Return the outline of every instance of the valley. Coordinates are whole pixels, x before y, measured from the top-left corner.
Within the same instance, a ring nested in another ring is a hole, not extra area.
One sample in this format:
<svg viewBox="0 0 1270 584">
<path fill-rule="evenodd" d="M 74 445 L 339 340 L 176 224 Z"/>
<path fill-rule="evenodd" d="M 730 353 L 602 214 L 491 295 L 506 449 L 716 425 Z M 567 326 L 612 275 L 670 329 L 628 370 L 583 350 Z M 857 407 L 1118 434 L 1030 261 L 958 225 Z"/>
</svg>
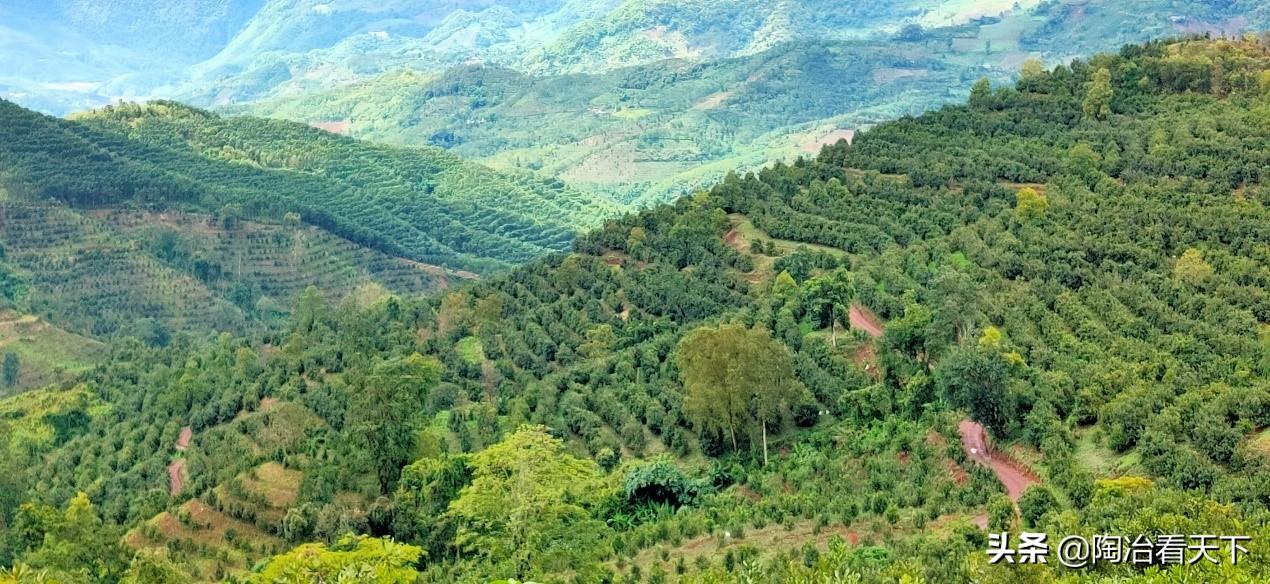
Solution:
<svg viewBox="0 0 1270 584">
<path fill-rule="evenodd" d="M 377 146 L 294 123 L 230 117 L 168 103 L 119 107 L 60 122 L 9 107 L 6 118 L 40 128 L 0 147 L 7 174 L 4 274 L 12 322 L 32 327 L 63 293 L 63 321 L 90 323 L 75 290 L 109 285 L 190 306 L 214 305 L 225 291 L 183 259 L 182 248 L 259 287 L 258 310 L 299 294 L 268 326 L 157 343 L 127 332 L 110 339 L 110 352 L 48 384 L 0 400 L 0 518 L 2 579 L 34 573 L 113 584 L 146 572 L 175 582 L 313 580 L 358 570 L 386 582 L 567 582 L 784 583 L 840 579 L 863 582 L 1086 582 L 1263 581 L 1270 564 L 1252 552 L 1236 565 L 1107 566 L 1086 572 L 985 562 L 986 533 L 1247 533 L 1255 551 L 1265 538 L 1270 467 L 1260 430 L 1270 424 L 1270 239 L 1264 169 L 1269 168 L 1270 42 L 1194 39 L 1152 42 L 1023 75 L 1015 85 L 975 83 L 965 102 L 870 125 L 810 156 L 725 175 L 706 190 L 634 210 L 611 198 L 600 213 L 570 187 L 472 165 L 452 176 L 426 162 L 458 160 L 441 150 Z M 419 199 L 441 208 L 559 226 L 530 232 L 473 221 L 508 246 L 485 246 L 458 235 L 416 230 L 466 253 L 435 263 L 392 222 Z M 32 267 L 80 264 L 96 249 L 105 259 L 92 278 L 59 288 Z M 471 172 L 505 183 L 460 205 L 458 182 Z M 55 171 L 54 154 L 77 176 L 95 177 L 91 190 Z M 592 229 L 565 230 L 612 211 Z M 353 192 L 357 207 L 328 205 Z M 306 203 L 331 215 L 317 222 Z"/>
</svg>

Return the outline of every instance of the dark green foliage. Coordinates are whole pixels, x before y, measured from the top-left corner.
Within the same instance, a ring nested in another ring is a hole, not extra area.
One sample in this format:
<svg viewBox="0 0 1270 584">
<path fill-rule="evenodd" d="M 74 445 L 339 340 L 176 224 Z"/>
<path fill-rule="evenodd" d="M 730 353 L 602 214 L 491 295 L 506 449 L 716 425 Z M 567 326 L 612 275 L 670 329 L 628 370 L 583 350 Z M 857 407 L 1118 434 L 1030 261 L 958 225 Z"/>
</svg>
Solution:
<svg viewBox="0 0 1270 584">
<path fill-rule="evenodd" d="M 476 582 L 509 576 L 549 581 L 565 573 L 586 581 L 635 558 L 660 557 L 641 576 L 672 570 L 685 543 L 703 537 L 729 542 L 785 529 L 865 528 L 874 540 L 808 555 L 799 540 L 769 556 L 741 544 L 721 545 L 700 580 L 781 582 L 849 572 L 868 582 L 920 577 L 931 583 L 1012 579 L 965 558 L 982 552 L 982 534 L 963 525 L 923 535 L 941 515 L 959 523 L 986 512 L 992 529 L 1005 529 L 1015 510 L 991 471 L 967 461 L 953 427 L 967 413 L 991 427 L 996 439 L 1038 448 L 1044 485 L 1021 500 L 1026 525 L 1063 511 L 1064 525 L 1083 533 L 1264 530 L 1266 462 L 1255 440 L 1270 421 L 1265 324 L 1270 317 L 1265 241 L 1270 241 L 1262 174 L 1267 165 L 1262 97 L 1242 79 L 1263 72 L 1270 57 L 1252 42 L 1150 44 L 1097 60 L 1113 74 L 1114 112 L 1107 120 L 1086 119 L 1081 106 L 1093 68 L 1080 61 L 991 94 L 987 107 L 955 107 L 882 125 L 817 157 L 729 178 L 707 193 L 622 217 L 578 239 L 572 250 L 438 296 L 332 306 L 315 292 L 301 295 L 289 329 L 250 341 L 227 336 L 205 344 L 174 334 L 162 348 L 123 340 L 108 363 L 83 375 L 79 391 L 106 407 L 83 407 L 90 420 L 48 418 L 70 429 L 56 445 L 50 427 L 14 430 L 17 460 L 0 459 L 6 521 L 23 499 L 60 505 L 91 489 L 107 525 L 133 528 L 168 504 L 165 466 L 183 424 L 195 431 L 186 496 L 216 503 L 291 538 L 335 541 L 345 531 L 388 533 L 429 551 L 425 582 Z M 810 391 L 789 408 L 760 408 L 773 452 L 766 466 L 724 434 L 692 426 L 677 349 L 697 330 L 758 331 L 769 349 L 789 352 L 792 377 Z M 824 314 L 803 288 L 839 268 L 848 270 L 859 302 L 887 321 L 882 339 L 853 336 L 835 348 L 820 330 Z M 277 522 L 262 519 L 265 505 L 235 507 L 220 496 L 271 459 L 301 476 L 296 500 Z M 772 276 L 761 263 L 724 241 L 739 215 L 768 237 L 815 245 L 784 265 L 802 278 Z M 1177 56 L 1225 61 L 1229 86 L 1221 97 L 1175 91 Z M 1044 216 L 1021 222 L 1014 208 L 1020 181 L 1034 183 L 1050 202 Z M 707 467 L 715 489 L 674 510 L 671 495 Z M 920 187 L 902 173 L 942 163 L 953 180 Z M 39 533 L 16 528 L 2 547 L 24 562 Z M 1203 278 L 1175 278 L 1178 257 L 1202 249 Z M 1094 481 L 1121 465 L 1157 478 Z M 668 453 L 676 463 L 625 462 L 650 452 Z M 1264 562 L 1248 560 L 1249 581 L 1265 580 Z M 560 467 L 579 484 L 533 472 Z M 428 375 L 398 375 L 422 358 Z"/>
<path fill-rule="evenodd" d="M 1042 526 L 1042 520 L 1047 513 L 1061 509 L 1059 502 L 1051 489 L 1044 486 L 1032 486 L 1023 492 L 1018 502 L 1021 517 L 1024 527 L 1034 528 Z"/>
<path fill-rule="evenodd" d="M 439 362 L 415 354 L 405 358 L 379 363 L 372 368 L 359 391 L 355 392 L 349 408 L 347 424 L 352 434 L 366 449 L 379 482 L 381 494 L 389 494 L 398 477 L 401 469 L 410 459 L 414 445 L 413 437 L 418 424 L 416 413 L 431 389 L 440 381 L 441 367 Z"/>
<path fill-rule="evenodd" d="M 0 385 L 6 388 L 11 388 L 16 386 L 18 382 L 20 374 L 20 360 L 18 355 L 14 352 L 6 351 L 3 355 L 2 364 L 0 364 Z"/>
<path fill-rule="evenodd" d="M 1009 436 L 1011 428 L 1016 419 L 1015 399 L 1008 390 L 1007 383 L 1009 375 L 1008 364 L 1001 354 L 992 350 L 963 348 L 955 351 L 943 359 L 935 370 L 936 383 L 943 398 L 955 407 L 967 409 L 975 419 L 981 422 L 998 436 Z"/>
<path fill-rule="evenodd" d="M 501 174 L 434 149 L 402 149 L 371 145 L 292 123 L 246 118 L 225 118 L 169 102 L 113 106 L 77 118 L 73 122 L 51 119 L 3 101 L 0 105 L 0 127 L 6 132 L 0 162 L 10 169 L 4 185 L 19 195 L 52 197 L 76 206 L 95 208 L 128 204 L 152 208 L 191 207 L 216 213 L 226 229 L 233 229 L 240 215 L 278 222 L 288 213 L 298 213 L 304 221 L 362 245 L 421 261 L 480 271 L 518 263 L 566 246 L 578 226 L 594 222 L 617 206 L 588 200 L 555 185 L 525 176 Z M 183 262 L 177 241 L 155 241 L 160 257 Z"/>
<path fill-rule="evenodd" d="M 705 488 L 700 480 L 688 478 L 669 458 L 659 458 L 651 462 L 640 464 L 628 470 L 623 481 L 623 493 L 627 502 L 634 506 L 650 504 L 666 504 L 676 507 L 695 504 Z"/>
</svg>

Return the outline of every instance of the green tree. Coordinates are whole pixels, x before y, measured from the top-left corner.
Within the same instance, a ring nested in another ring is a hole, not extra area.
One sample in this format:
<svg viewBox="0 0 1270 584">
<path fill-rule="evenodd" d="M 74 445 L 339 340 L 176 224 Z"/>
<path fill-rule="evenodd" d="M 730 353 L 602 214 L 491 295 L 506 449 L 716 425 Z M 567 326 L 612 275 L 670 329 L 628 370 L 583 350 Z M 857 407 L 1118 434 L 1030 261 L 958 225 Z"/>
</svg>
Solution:
<svg viewBox="0 0 1270 584">
<path fill-rule="evenodd" d="M 451 541 L 454 535 L 454 521 L 444 515 L 451 502 L 457 499 L 462 488 L 470 484 L 472 478 L 468 455 L 442 455 L 438 457 L 421 459 L 403 468 L 394 499 L 396 509 L 394 535 L 403 540 L 424 544 L 427 550 L 435 552 Z"/>
<path fill-rule="evenodd" d="M 775 296 L 783 298 L 788 297 L 794 292 L 798 290 L 798 285 L 788 271 L 782 271 L 774 278 L 771 289 L 771 293 Z"/>
<path fill-rule="evenodd" d="M 855 294 L 855 286 L 849 273 L 843 268 L 839 268 L 830 273 L 810 280 L 804 287 L 804 302 L 810 314 L 818 320 L 819 327 L 830 326 L 832 345 L 836 348 L 836 333 L 838 316 L 847 313 Z"/>
<path fill-rule="evenodd" d="M 980 78 L 972 87 L 969 99 L 969 103 L 971 107 L 980 108 L 984 108 L 989 104 L 991 97 L 991 82 L 986 78 Z"/>
<path fill-rule="evenodd" d="M 567 454 L 563 441 L 551 436 L 543 426 L 523 426 L 502 441 L 471 457 L 472 480 L 450 505 L 446 515 L 457 521 L 458 531 L 455 543 L 461 548 L 484 557 L 507 574 L 524 577 L 545 569 L 565 570 L 587 552 L 597 552 L 608 529 L 592 516 L 590 511 L 613 492 L 603 484 L 601 472 L 594 461 Z"/>
<path fill-rule="evenodd" d="M 1034 189 L 1029 187 L 1025 187 L 1018 190 L 1016 194 L 1016 213 L 1021 220 L 1026 221 L 1044 215 L 1049 205 L 1048 200 L 1046 197 Z"/>
<path fill-rule="evenodd" d="M 19 558 L 36 570 L 47 570 L 54 581 L 79 582 L 110 582 L 119 579 L 127 566 L 118 531 L 103 522 L 96 509 L 85 493 L 80 493 L 69 501 L 63 513 L 35 512 L 37 507 L 23 505 L 27 517 L 39 517 L 35 522 L 19 521 L 16 527 L 27 535 L 23 538 L 39 545 Z"/>
<path fill-rule="evenodd" d="M 967 409 L 972 417 L 991 429 L 998 436 L 1008 436 L 1009 425 L 1014 419 L 1014 400 L 1007 388 L 1009 373 L 1009 363 L 1001 353 L 993 349 L 981 347 L 962 347 L 953 351 L 941 361 L 935 369 L 936 384 L 942 396 L 956 407 Z"/>
<path fill-rule="evenodd" d="M 424 357 L 416 353 L 407 357 L 382 362 L 373 367 L 361 390 L 355 394 L 348 410 L 348 426 L 352 435 L 367 452 L 379 482 L 381 493 L 389 494 L 403 467 L 408 462 L 413 451 L 419 412 L 423 410 L 428 393 L 439 383 L 442 367 L 435 358 Z"/>
<path fill-rule="evenodd" d="M 169 556 L 166 549 L 158 550 L 143 549 L 138 551 L 131 561 L 120 584 L 182 584 L 190 581 L 189 575 L 185 574 Z"/>
<path fill-rule="evenodd" d="M 1109 118 L 1112 112 L 1111 105 L 1114 93 L 1111 83 L 1111 72 L 1104 67 L 1096 70 L 1091 81 L 1088 86 L 1083 103 L 1083 111 L 1086 117 L 1099 120 L 1105 120 Z"/>
<path fill-rule="evenodd" d="M 3 356 L 3 362 L 0 366 L 0 384 L 7 388 L 12 388 L 16 386 L 19 380 L 20 372 L 20 365 L 19 356 L 13 352 L 5 352 Z"/>
<path fill-rule="evenodd" d="M 786 346 L 772 339 L 766 329 L 759 327 L 748 329 L 739 325 L 723 325 L 718 327 L 701 327 L 688 334 L 678 345 L 677 356 L 685 389 L 684 411 L 702 429 L 727 433 L 734 451 L 738 449 L 737 432 L 761 432 L 765 463 L 767 459 L 767 424 L 777 419 L 781 407 L 793 403 L 806 391 L 794 376 L 792 355 Z"/>
<path fill-rule="evenodd" d="M 589 358 L 597 358 L 609 355 L 617 342 L 617 338 L 611 325 L 607 324 L 599 324 L 587 330 L 585 336 L 586 340 L 579 348 L 580 352 Z"/>
<path fill-rule="evenodd" d="M 1214 269 L 1204 258 L 1202 252 L 1193 248 L 1186 249 L 1175 265 L 1173 275 L 1176 280 L 1191 286 L 1201 286 L 1214 276 Z"/>
<path fill-rule="evenodd" d="M 306 544 L 271 559 L 258 573 L 251 576 L 249 582 L 256 584 L 309 584 L 317 582 L 336 584 L 350 584 L 373 581 L 378 584 L 413 584 L 419 576 L 416 566 L 424 554 L 421 548 L 395 542 L 389 539 L 380 539 L 363 536 L 346 536 L 330 548 L 321 543 Z"/>
<path fill-rule="evenodd" d="M 1059 501 L 1052 490 L 1046 486 L 1034 485 L 1025 490 L 1021 496 L 1018 503 L 1022 520 L 1025 527 L 1040 527 L 1040 522 L 1047 513 L 1060 509 Z"/>
<path fill-rule="evenodd" d="M 1014 521 L 1016 515 L 1015 504 L 1006 496 L 1001 494 L 997 494 L 990 497 L 987 504 L 988 518 L 988 529 L 994 532 L 1009 531 Z"/>
<path fill-rule="evenodd" d="M 1029 58 L 1022 64 L 1020 75 L 1020 82 L 1028 82 L 1033 81 L 1043 76 L 1046 72 L 1045 65 L 1042 60 L 1035 58 Z"/>
</svg>

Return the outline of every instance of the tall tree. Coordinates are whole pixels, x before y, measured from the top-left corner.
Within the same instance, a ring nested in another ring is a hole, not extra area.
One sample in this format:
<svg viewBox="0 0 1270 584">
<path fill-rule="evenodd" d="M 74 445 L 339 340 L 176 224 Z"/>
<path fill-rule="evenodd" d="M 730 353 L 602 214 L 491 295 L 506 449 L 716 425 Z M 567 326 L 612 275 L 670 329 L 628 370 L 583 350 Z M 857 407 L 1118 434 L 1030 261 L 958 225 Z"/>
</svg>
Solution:
<svg viewBox="0 0 1270 584">
<path fill-rule="evenodd" d="M 999 351 L 983 347 L 962 347 L 953 351 L 939 363 L 935 370 L 935 379 L 943 397 L 956 407 L 967 409 L 971 416 L 985 425 L 998 437 L 1009 436 L 1009 426 L 1015 417 L 1015 402 L 1007 387 L 1009 376 L 1009 363 Z"/>
<path fill-rule="evenodd" d="M 804 288 L 804 296 L 808 310 L 819 322 L 820 326 L 829 325 L 831 332 L 831 343 L 836 348 L 836 336 L 837 320 L 839 316 L 849 311 L 850 304 L 855 295 L 855 286 L 849 273 L 843 268 L 839 268 L 830 273 L 809 280 Z"/>
<path fill-rule="evenodd" d="M 12 388 L 16 386 L 18 382 L 20 374 L 20 363 L 18 355 L 13 352 L 5 352 L 3 358 L 3 363 L 0 367 L 0 384 L 7 388 Z"/>
<path fill-rule="evenodd" d="M 456 542 L 459 546 L 476 552 L 516 577 L 526 577 L 547 568 L 563 571 L 583 551 L 600 549 L 606 526 L 591 516 L 591 511 L 607 494 L 598 465 L 590 459 L 575 457 L 566 452 L 564 443 L 541 426 L 523 426 L 501 442 L 471 457 L 472 481 L 450 505 L 447 514 L 458 521 L 459 531 Z"/>
<path fill-rule="evenodd" d="M 772 339 L 766 329 L 759 327 L 748 329 L 739 325 L 724 325 L 717 327 L 701 327 L 688 334 L 679 345 L 677 355 L 686 393 L 684 407 L 686 413 L 702 429 L 727 433 L 734 451 L 738 449 L 737 433 L 742 432 L 761 432 L 765 463 L 767 458 L 767 424 L 776 420 L 781 408 L 799 399 L 806 390 L 794 376 L 792 355 L 786 346 Z"/>
<path fill-rule="evenodd" d="M 370 373 L 361 391 L 356 393 L 348 411 L 350 433 L 368 452 L 383 494 L 390 493 L 402 467 L 409 462 L 412 452 L 418 413 L 424 410 L 424 403 L 430 390 L 439 383 L 442 365 L 434 358 L 414 354 L 407 357 L 378 363 Z"/>
<path fill-rule="evenodd" d="M 1113 97 L 1113 90 L 1111 84 L 1111 73 L 1106 67 L 1097 69 L 1094 73 L 1093 78 L 1088 87 L 1083 104 L 1083 112 L 1088 117 L 1099 120 L 1106 120 L 1111 114 L 1111 105 Z"/>
</svg>

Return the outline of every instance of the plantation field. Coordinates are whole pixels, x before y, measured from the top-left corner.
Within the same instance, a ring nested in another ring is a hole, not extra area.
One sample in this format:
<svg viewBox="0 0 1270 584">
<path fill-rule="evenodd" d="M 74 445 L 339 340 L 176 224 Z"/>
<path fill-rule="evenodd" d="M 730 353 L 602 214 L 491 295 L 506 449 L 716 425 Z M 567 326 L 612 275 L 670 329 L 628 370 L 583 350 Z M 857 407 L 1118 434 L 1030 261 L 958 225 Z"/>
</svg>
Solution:
<svg viewBox="0 0 1270 584">
<path fill-rule="evenodd" d="M 332 303 L 357 294 L 364 285 L 374 283 L 395 294 L 418 293 L 441 288 L 475 276 L 384 254 L 310 226 L 266 224 L 242 221 L 229 228 L 210 215 L 175 210 L 161 213 L 123 210 L 80 211 L 51 202 L 0 201 L 0 242 L 8 251 L 9 261 L 31 275 L 31 311 L 86 336 L 106 337 L 121 333 L 141 334 L 136 321 L 147 318 L 169 331 L 246 330 L 271 323 L 289 312 L 302 291 L 313 285 Z"/>
<path fill-rule="evenodd" d="M 0 309 L 0 354 L 12 352 L 19 358 L 19 375 L 14 387 L 0 387 L 0 396 L 47 385 L 72 378 L 101 360 L 106 356 L 108 346 L 95 340 L 60 329 L 33 315 L 23 315 Z"/>
</svg>

